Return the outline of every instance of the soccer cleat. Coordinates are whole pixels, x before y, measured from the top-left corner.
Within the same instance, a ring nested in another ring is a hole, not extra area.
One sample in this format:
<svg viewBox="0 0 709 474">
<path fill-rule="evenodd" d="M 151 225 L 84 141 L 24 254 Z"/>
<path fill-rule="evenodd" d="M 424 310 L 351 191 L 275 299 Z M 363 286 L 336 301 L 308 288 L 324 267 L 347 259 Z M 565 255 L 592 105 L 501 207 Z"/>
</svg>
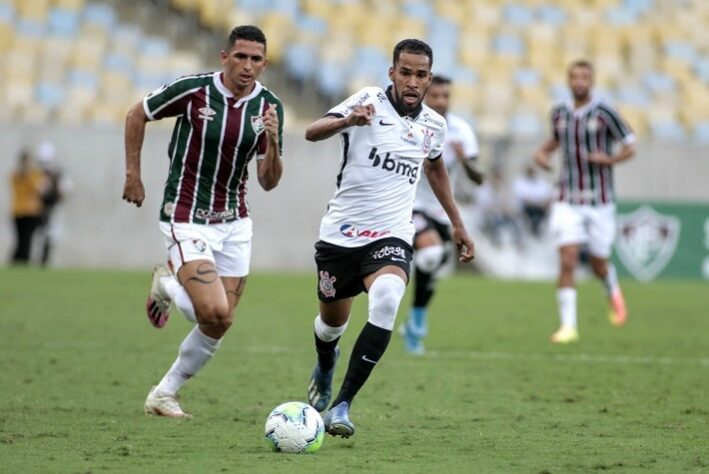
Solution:
<svg viewBox="0 0 709 474">
<path fill-rule="evenodd" d="M 558 344 L 565 344 L 572 343 L 578 341 L 579 337 L 576 328 L 562 326 L 562 327 L 550 336 L 550 342 Z"/>
<path fill-rule="evenodd" d="M 169 317 L 169 312 L 171 300 L 165 292 L 160 279 L 163 277 L 171 275 L 170 271 L 163 265 L 156 265 L 153 270 L 151 288 L 149 296 L 146 303 L 146 312 L 149 320 L 152 325 L 157 328 L 161 328 L 166 325 Z"/>
<path fill-rule="evenodd" d="M 416 336 L 416 335 L 408 330 L 408 324 L 407 324 L 405 333 L 404 337 L 405 349 L 409 354 L 416 355 L 421 355 L 425 353 L 425 348 L 421 337 Z"/>
<path fill-rule="evenodd" d="M 608 315 L 610 321 L 612 325 L 617 326 L 621 326 L 625 324 L 627 320 L 627 310 L 622 292 L 619 290 L 613 294 L 609 300 L 610 308 Z"/>
<path fill-rule="evenodd" d="M 354 434 L 355 430 L 354 424 L 349 419 L 349 403 L 344 401 L 333 407 L 332 407 L 326 416 L 324 422 L 326 431 L 333 436 L 340 436 L 344 438 L 348 438 Z"/>
<path fill-rule="evenodd" d="M 325 410 L 330 401 L 332 393 L 332 382 L 335 369 L 334 365 L 328 372 L 321 372 L 317 361 L 313 370 L 307 391 L 308 400 L 310 405 L 318 411 L 321 412 Z M 339 346 L 335 348 L 335 363 L 339 357 L 340 351 Z"/>
<path fill-rule="evenodd" d="M 184 412 L 181 407 L 175 396 L 171 395 L 156 393 L 156 387 L 154 386 L 150 391 L 146 399 L 144 406 L 145 413 L 149 415 L 155 415 L 176 418 L 190 418 L 193 416 Z"/>
</svg>

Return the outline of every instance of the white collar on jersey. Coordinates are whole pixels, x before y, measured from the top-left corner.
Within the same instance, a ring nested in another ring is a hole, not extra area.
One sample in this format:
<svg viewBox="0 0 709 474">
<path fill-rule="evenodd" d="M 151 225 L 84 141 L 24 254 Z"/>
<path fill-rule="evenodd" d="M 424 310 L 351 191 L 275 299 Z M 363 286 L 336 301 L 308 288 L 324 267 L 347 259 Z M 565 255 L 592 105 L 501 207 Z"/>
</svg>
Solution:
<svg viewBox="0 0 709 474">
<path fill-rule="evenodd" d="M 233 93 L 224 85 L 220 77 L 222 73 L 221 71 L 216 71 L 213 76 L 213 81 L 216 88 L 225 96 L 230 98 L 234 97 Z M 262 91 L 263 87 L 259 81 L 255 81 L 255 85 L 253 91 L 248 95 L 238 100 L 234 105 L 234 107 L 239 107 L 242 103 L 251 99 L 255 97 Z"/>
<path fill-rule="evenodd" d="M 576 109 L 574 104 L 573 99 L 568 99 L 566 103 L 569 110 L 572 111 L 575 116 L 581 115 L 585 114 L 588 110 L 597 105 L 600 101 L 600 99 L 594 95 L 592 95 L 591 100 L 578 109 Z"/>
</svg>

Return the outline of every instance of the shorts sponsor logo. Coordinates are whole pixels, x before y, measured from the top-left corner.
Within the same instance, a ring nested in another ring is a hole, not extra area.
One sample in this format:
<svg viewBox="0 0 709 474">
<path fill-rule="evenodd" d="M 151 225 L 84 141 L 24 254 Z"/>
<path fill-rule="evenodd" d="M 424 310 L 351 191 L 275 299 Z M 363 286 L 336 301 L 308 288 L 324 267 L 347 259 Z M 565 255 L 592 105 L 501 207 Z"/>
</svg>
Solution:
<svg viewBox="0 0 709 474">
<path fill-rule="evenodd" d="M 368 157 L 372 163 L 372 167 L 378 167 L 388 172 L 392 172 L 407 178 L 410 184 L 416 183 L 418 177 L 419 165 L 418 163 L 411 163 L 410 161 L 406 160 L 395 159 L 388 151 L 383 157 L 377 153 L 377 148 L 373 147 Z"/>
<path fill-rule="evenodd" d="M 406 252 L 404 248 L 400 246 L 394 246 L 388 245 L 379 249 L 372 253 L 372 258 L 379 260 L 384 259 L 398 261 L 406 261 Z"/>
<path fill-rule="evenodd" d="M 384 231 L 378 231 L 367 229 L 363 230 L 359 230 L 354 226 L 350 224 L 345 224 L 340 227 L 340 231 L 343 236 L 350 238 L 358 237 L 373 238 L 378 238 L 386 235 L 390 233 L 388 230 Z"/>
<path fill-rule="evenodd" d="M 198 110 L 199 114 L 199 118 L 203 120 L 209 121 L 213 120 L 213 117 L 217 112 L 212 109 L 208 107 L 203 107 L 199 109 Z"/>
<path fill-rule="evenodd" d="M 334 284 L 338 279 L 334 276 L 330 276 L 327 271 L 320 271 L 319 274 L 320 278 L 319 283 L 319 287 L 320 291 L 325 297 L 330 298 L 334 297 L 336 294 L 336 290 Z"/>
<path fill-rule="evenodd" d="M 194 246 L 199 252 L 204 253 L 207 247 L 206 243 L 202 240 L 198 239 L 193 239 L 192 241 L 194 245 Z"/>
<path fill-rule="evenodd" d="M 679 239 L 681 228 L 680 219 L 674 216 L 660 214 L 648 206 L 644 206 L 628 214 L 618 216 L 618 235 L 615 246 L 618 256 L 627 269 L 640 281 L 649 281 L 655 278 L 666 266 L 674 255 Z"/>
<path fill-rule="evenodd" d="M 251 125 L 253 130 L 256 135 L 260 134 L 265 128 L 265 125 L 263 121 L 263 117 L 261 116 L 254 116 L 252 117 L 251 118 Z"/>
</svg>

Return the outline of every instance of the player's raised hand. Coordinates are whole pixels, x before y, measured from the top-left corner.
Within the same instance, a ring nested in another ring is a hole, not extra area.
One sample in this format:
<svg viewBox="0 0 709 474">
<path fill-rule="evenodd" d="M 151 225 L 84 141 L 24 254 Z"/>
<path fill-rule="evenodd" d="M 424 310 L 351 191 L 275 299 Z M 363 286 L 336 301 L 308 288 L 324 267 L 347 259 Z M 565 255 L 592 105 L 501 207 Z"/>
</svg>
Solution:
<svg viewBox="0 0 709 474">
<path fill-rule="evenodd" d="M 134 179 L 127 178 L 124 185 L 124 189 L 122 199 L 139 207 L 141 206 L 145 198 L 145 192 L 143 184 L 141 180 L 133 178 Z"/>
<path fill-rule="evenodd" d="M 353 111 L 347 116 L 346 122 L 347 126 L 362 126 L 371 124 L 371 120 L 374 116 L 376 111 L 373 104 L 368 104 L 366 105 L 362 105 L 355 107 Z"/>
<path fill-rule="evenodd" d="M 271 142 L 278 143 L 278 137 L 279 121 L 277 113 L 277 104 L 270 104 L 264 115 L 263 120 L 267 136 Z"/>
<path fill-rule="evenodd" d="M 467 263 L 474 259 L 475 255 L 475 249 L 473 241 L 468 235 L 464 228 L 462 227 L 454 227 L 452 237 L 457 249 L 460 254 L 459 261 L 463 263 Z"/>
</svg>

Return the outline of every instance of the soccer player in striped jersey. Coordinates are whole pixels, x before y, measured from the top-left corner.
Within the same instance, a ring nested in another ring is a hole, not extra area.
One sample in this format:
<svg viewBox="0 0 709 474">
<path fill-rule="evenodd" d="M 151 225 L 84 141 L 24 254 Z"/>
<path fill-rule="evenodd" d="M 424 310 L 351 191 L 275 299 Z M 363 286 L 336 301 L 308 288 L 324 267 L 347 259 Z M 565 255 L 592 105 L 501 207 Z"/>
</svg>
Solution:
<svg viewBox="0 0 709 474">
<path fill-rule="evenodd" d="M 318 275 L 319 313 L 314 322 L 317 361 L 308 387 L 308 401 L 319 411 L 325 410 L 330 401 L 335 362 L 339 354 L 338 342 L 347 325 L 354 297 L 364 291 L 368 293 L 368 319 L 353 347 L 344 381 L 325 419 L 326 430 L 333 435 L 348 437 L 354 434 L 354 425 L 349 419 L 350 404 L 384 353 L 389 342 L 398 308 L 405 291 L 412 254 L 414 227 L 411 219 L 417 183 L 422 171 L 426 174 L 431 186 L 452 224 L 452 238 L 461 253 L 460 260 L 468 263 L 474 256 L 473 244 L 467 234 L 452 196 L 447 171 L 441 155 L 446 133 L 445 119 L 421 102 L 431 82 L 432 50 L 427 44 L 418 40 L 410 39 L 399 42 L 394 49 L 389 75 L 393 84 L 385 90 L 377 87 L 366 87 L 332 109 L 322 118 L 310 125 L 306 131 L 306 140 L 320 141 L 339 133 L 342 146 L 341 168 L 336 181 L 336 190 L 321 221 L 319 241 L 315 244 Z"/>
<path fill-rule="evenodd" d="M 589 61 L 580 60 L 571 64 L 568 70 L 568 81 L 572 96 L 571 102 L 554 107 L 551 115 L 552 137 L 542 145 L 535 155 L 535 160 L 542 168 L 551 169 L 551 153 L 560 147 L 562 161 L 557 200 L 552 207 L 549 227 L 559 248 L 560 270 L 556 295 L 561 326 L 549 339 L 554 343 L 569 343 L 578 340 L 576 293 L 574 275 L 581 245 L 587 244 L 592 271 L 603 283 L 610 306 L 609 317 L 612 324 L 619 326 L 626 322 L 627 310 L 613 265 L 608 262 L 615 234 L 615 195 L 613 183 L 613 167 L 631 158 L 634 154 L 634 135 L 629 127 L 612 107 L 592 95 L 594 68 Z"/>
<path fill-rule="evenodd" d="M 275 188 L 281 177 L 283 108 L 278 98 L 257 80 L 266 66 L 266 37 L 256 26 L 240 26 L 233 29 L 221 54 L 222 71 L 183 77 L 154 91 L 130 109 L 126 119 L 125 134 L 126 174 L 123 199 L 140 207 L 145 195 L 140 173 L 140 154 L 147 122 L 177 116 L 168 150 L 169 168 L 160 215 L 160 229 L 164 236 L 168 259 L 167 267 L 159 265 L 155 267 L 147 308 L 148 318 L 155 327 L 162 328 L 167 321 L 171 302 L 196 325 L 180 345 L 177 359 L 162 379 L 149 393 L 145 403 L 145 413 L 178 418 L 187 417 L 176 399 L 177 391 L 210 360 L 233 321 L 233 313 L 243 293 L 250 264 L 252 231 L 252 222 L 246 197 L 249 162 L 255 157 L 258 182 L 265 191 Z"/>
<path fill-rule="evenodd" d="M 414 271 L 414 287 L 413 303 L 408 319 L 401 328 L 405 339 L 405 349 L 410 353 L 418 355 L 424 352 L 423 340 L 427 334 L 427 308 L 435 291 L 441 268 L 449 261 L 451 246 L 450 220 L 430 187 L 427 179 L 424 175 L 418 183 L 414 207 L 413 220 L 415 228 L 413 265 Z M 460 166 L 468 179 L 478 184 L 482 184 L 483 176 L 476 166 L 479 151 L 477 139 L 472 129 L 463 118 L 449 112 L 451 80 L 439 75 L 434 75 L 424 103 L 446 119 L 447 133 L 442 153 L 442 159 L 450 176 Z"/>
</svg>

